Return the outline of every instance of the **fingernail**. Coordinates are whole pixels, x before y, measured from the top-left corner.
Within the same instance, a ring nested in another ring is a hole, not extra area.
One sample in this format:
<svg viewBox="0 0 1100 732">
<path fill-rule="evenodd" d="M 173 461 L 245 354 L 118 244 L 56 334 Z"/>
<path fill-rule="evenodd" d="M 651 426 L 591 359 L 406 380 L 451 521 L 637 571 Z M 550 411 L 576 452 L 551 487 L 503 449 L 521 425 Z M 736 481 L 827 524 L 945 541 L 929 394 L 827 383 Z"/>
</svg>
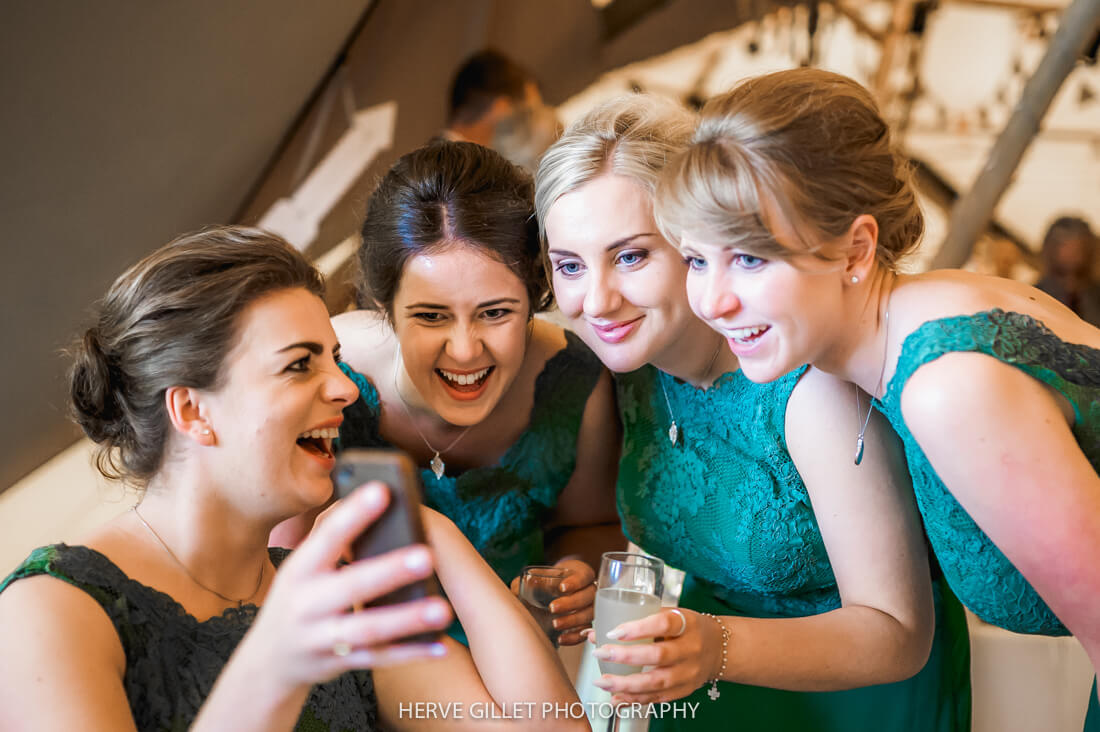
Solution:
<svg viewBox="0 0 1100 732">
<path fill-rule="evenodd" d="M 444 621 L 447 617 L 448 613 L 446 608 L 439 604 L 434 603 L 425 608 L 422 614 L 423 619 L 430 623 L 438 623 Z"/>
<path fill-rule="evenodd" d="M 568 593 L 569 591 L 568 586 L 566 582 L 562 582 L 559 586 L 559 591 L 563 593 Z"/>
<path fill-rule="evenodd" d="M 404 558 L 404 564 L 407 569 L 415 571 L 419 571 L 428 567 L 430 563 L 430 557 L 428 551 L 423 548 L 418 548 L 407 553 Z"/>
<path fill-rule="evenodd" d="M 446 646 L 441 643 L 435 643 L 431 645 L 430 652 L 432 656 L 439 657 L 446 655 Z"/>
<path fill-rule="evenodd" d="M 371 509 L 379 508 L 383 501 L 383 494 L 382 490 L 378 485 L 372 484 L 361 491 L 362 495 L 362 500 L 364 507 Z"/>
<path fill-rule="evenodd" d="M 615 640 L 620 639 L 625 635 L 625 632 L 619 628 L 615 628 L 607 633 L 606 636 L 609 639 Z"/>
<path fill-rule="evenodd" d="M 599 659 L 604 660 L 612 660 L 613 653 L 610 648 L 605 647 L 601 647 L 593 651 L 593 656 Z"/>
<path fill-rule="evenodd" d="M 603 677 L 602 677 L 593 682 L 594 685 L 604 690 L 609 690 L 612 685 L 611 681 Z"/>
</svg>

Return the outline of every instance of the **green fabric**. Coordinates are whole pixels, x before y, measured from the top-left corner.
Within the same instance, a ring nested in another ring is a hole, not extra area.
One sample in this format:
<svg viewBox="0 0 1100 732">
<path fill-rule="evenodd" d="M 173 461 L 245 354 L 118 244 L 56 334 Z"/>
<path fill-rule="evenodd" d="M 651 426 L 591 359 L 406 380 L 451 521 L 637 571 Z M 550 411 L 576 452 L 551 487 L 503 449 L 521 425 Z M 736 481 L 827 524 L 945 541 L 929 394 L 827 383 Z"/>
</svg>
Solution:
<svg viewBox="0 0 1100 732">
<path fill-rule="evenodd" d="M 15 581 L 44 574 L 60 579 L 87 593 L 101 606 L 117 631 L 127 661 L 123 683 L 137 730 L 188 730 L 229 658 L 257 616 L 258 607 L 253 604 L 227 608 L 223 614 L 201 621 L 188 614 L 172 597 L 129 578 L 103 554 L 87 547 L 60 544 L 37 548 L 0 586 L 1 593 Z M 370 671 L 355 671 L 314 687 L 294 728 L 302 732 L 358 731 L 374 729 L 377 723 L 377 703 Z M 272 547 L 268 552 L 277 568 L 289 551 Z"/>
<path fill-rule="evenodd" d="M 680 605 L 699 611 L 753 617 L 801 617 L 839 608 L 840 596 L 806 489 L 787 451 L 784 426 L 787 401 L 804 368 L 768 384 L 753 384 L 739 372 L 724 374 L 708 391 L 699 390 L 650 367 L 615 377 L 625 438 L 616 497 L 625 532 L 636 544 L 688 573 Z M 881 730 L 953 732 L 970 729 L 969 638 L 962 608 L 950 593 L 936 583 L 937 632 L 930 660 L 917 676 L 904 682 L 844 692 L 804 693 L 720 682 L 721 699 L 711 701 L 703 688 L 688 699 L 700 703 L 695 720 L 652 719 L 650 729 L 735 729 L 739 731 L 814 730 L 841 732 Z M 681 431 L 676 445 L 668 440 L 669 408 Z"/>
<path fill-rule="evenodd" d="M 575 469 L 578 432 L 586 403 L 603 368 L 589 349 L 574 334 L 566 332 L 567 346 L 550 358 L 536 380 L 533 408 L 527 429 L 495 465 L 469 469 L 457 476 L 445 474 L 439 479 L 427 467 L 421 470 L 425 504 L 451 518 L 505 583 L 512 581 L 525 565 L 544 562 L 544 524 Z M 361 447 L 393 447 L 378 434 L 381 409 L 377 388 L 365 377 L 344 364 L 340 366 L 359 387 L 360 398 L 345 410 L 345 420 L 340 430 L 340 448 Z"/>
<path fill-rule="evenodd" d="M 1095 678 L 1090 694 L 1089 704 L 1084 725 L 1083 732 L 1100 732 L 1100 703 L 1097 696 L 1097 682 Z"/>
<path fill-rule="evenodd" d="M 1033 317 L 1017 313 L 993 310 L 926 322 L 905 338 L 895 373 L 878 407 L 886 415 L 903 441 L 917 499 L 929 539 L 950 586 L 964 604 L 985 621 L 1016 632 L 1055 635 L 1068 635 L 1068 631 L 1025 579 L 951 495 L 906 426 L 901 411 L 901 399 L 906 382 L 920 366 L 951 352 L 980 352 L 1014 366 L 1050 386 L 1066 397 L 1077 414 L 1072 430 L 1080 447 L 1095 469 L 1100 465 L 1100 350 L 1064 342 Z"/>
</svg>

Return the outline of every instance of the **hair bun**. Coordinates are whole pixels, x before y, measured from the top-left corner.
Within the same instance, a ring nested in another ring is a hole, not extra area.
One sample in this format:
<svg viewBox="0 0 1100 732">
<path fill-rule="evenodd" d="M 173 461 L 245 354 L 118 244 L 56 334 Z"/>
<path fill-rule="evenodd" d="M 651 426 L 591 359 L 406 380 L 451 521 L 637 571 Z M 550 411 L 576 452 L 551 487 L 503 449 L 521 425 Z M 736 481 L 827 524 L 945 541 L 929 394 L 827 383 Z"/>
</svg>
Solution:
<svg viewBox="0 0 1100 732">
<path fill-rule="evenodd" d="M 88 329 L 73 350 L 74 364 L 70 373 L 71 400 L 75 419 L 89 438 L 97 443 L 114 442 L 126 428 L 126 416 L 118 397 L 119 373 L 112 365 L 102 347 L 99 329 L 94 327 Z"/>
</svg>

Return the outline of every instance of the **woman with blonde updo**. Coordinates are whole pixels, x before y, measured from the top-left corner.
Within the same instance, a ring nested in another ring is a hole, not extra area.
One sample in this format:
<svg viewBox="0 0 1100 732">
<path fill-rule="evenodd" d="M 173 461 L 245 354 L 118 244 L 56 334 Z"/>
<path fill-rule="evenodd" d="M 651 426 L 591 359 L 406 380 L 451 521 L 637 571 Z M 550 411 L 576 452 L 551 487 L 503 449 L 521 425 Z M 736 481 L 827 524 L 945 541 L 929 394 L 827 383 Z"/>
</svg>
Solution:
<svg viewBox="0 0 1100 732">
<path fill-rule="evenodd" d="M 1096 667 L 1100 660 L 1100 434 L 1100 333 L 1049 295 L 1021 283 L 959 271 L 899 274 L 897 263 L 918 245 L 924 227 L 907 169 L 869 93 L 852 79 L 820 70 L 800 69 L 753 78 L 707 104 L 691 146 L 669 165 L 658 191 L 656 217 L 690 264 L 687 287 L 693 311 L 726 337 L 748 378 L 764 384 L 808 363 L 851 383 L 852 403 L 861 411 L 835 424 L 858 462 L 868 405 L 860 390 L 870 394 L 904 441 L 914 489 L 931 545 L 953 591 L 983 620 L 1017 632 L 1077 636 Z M 1093 693 L 1091 719 L 1100 726 Z"/>
<path fill-rule="evenodd" d="M 600 660 L 653 667 L 624 677 L 605 673 L 596 683 L 618 700 L 644 703 L 684 699 L 696 706 L 691 719 L 651 719 L 650 729 L 818 730 L 832 732 L 960 732 L 969 728 L 969 672 L 964 615 L 956 600 L 933 583 L 899 445 L 883 419 L 868 423 L 866 459 L 858 469 L 842 454 L 830 428 L 850 416 L 850 386 L 816 369 L 798 368 L 771 385 L 750 382 L 723 338 L 692 314 L 683 282 L 689 267 L 659 232 L 652 216 L 653 195 L 664 164 L 688 144 L 695 120 L 687 110 L 636 94 L 606 103 L 573 124 L 543 157 L 536 180 L 536 198 L 556 300 L 578 334 L 614 373 L 624 437 L 616 499 L 625 533 L 637 544 L 687 573 L 679 608 L 620 626 L 622 640 L 654 639 L 641 645 L 604 644 L 594 652 Z"/>
<path fill-rule="evenodd" d="M 481 707 L 498 719 L 518 701 L 565 705 L 577 698 L 542 632 L 450 521 L 430 510 L 423 514 L 430 546 L 413 545 L 370 559 L 343 564 L 351 543 L 387 507 L 387 486 L 371 482 L 340 502 L 293 554 L 266 546 L 270 531 L 279 522 L 326 502 L 332 492 L 332 439 L 357 391 L 338 366 L 340 348 L 321 297 L 324 288 L 318 272 L 287 243 L 256 229 L 214 228 L 181 237 L 137 263 L 114 283 L 75 351 L 70 387 L 75 418 L 99 448 L 99 469 L 143 489 L 139 506 L 90 533 L 80 544 L 39 547 L 0 586 L 0 729 L 147 730 L 337 730 L 410 729 L 424 724 L 407 709 L 423 702 Z M 455 612 L 471 637 L 472 652 L 444 637 L 432 644 L 402 641 L 411 634 L 439 632 L 453 615 L 441 597 L 351 611 L 431 573 L 434 567 Z M 534 718 L 508 722 L 515 729 L 581 727 L 576 721 Z"/>
</svg>

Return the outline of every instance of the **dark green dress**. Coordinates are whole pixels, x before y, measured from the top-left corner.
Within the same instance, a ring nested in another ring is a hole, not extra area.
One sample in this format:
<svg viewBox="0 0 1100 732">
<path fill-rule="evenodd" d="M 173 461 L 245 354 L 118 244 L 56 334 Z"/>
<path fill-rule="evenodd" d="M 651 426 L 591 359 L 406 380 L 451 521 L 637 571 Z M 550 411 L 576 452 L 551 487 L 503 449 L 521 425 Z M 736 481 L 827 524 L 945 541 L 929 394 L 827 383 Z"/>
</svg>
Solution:
<svg viewBox="0 0 1100 732">
<path fill-rule="evenodd" d="M 902 391 L 917 368 L 943 355 L 956 352 L 980 352 L 1014 366 L 1055 389 L 1069 401 L 1076 415 L 1072 431 L 1081 449 L 1095 470 L 1100 471 L 1100 349 L 1064 342 L 1040 322 L 1025 314 L 995 310 L 925 322 L 905 338 L 894 375 L 881 401 L 875 401 L 904 442 L 916 498 L 931 543 L 950 586 L 963 603 L 986 622 L 1017 632 L 1050 635 L 1068 635 L 1067 630 L 1027 581 L 952 496 L 906 426 L 901 409 Z M 1094 701 L 1089 712 L 1092 725 L 1100 727 L 1100 717 Z"/>
<path fill-rule="evenodd" d="M 123 684 L 138 731 L 184 731 L 191 725 L 227 661 L 255 619 L 258 607 L 250 604 L 225 610 L 224 614 L 199 622 L 166 594 L 131 579 L 104 555 L 88 547 L 59 544 L 36 548 L 26 560 L 0 584 L 0 593 L 16 580 L 41 575 L 56 577 L 86 592 L 102 607 L 117 631 L 127 660 Z M 354 732 L 376 729 L 378 711 L 371 672 L 356 670 L 313 688 L 294 729 L 304 732 Z M 286 557 L 288 550 L 273 548 L 268 550 L 276 566 Z"/>
<path fill-rule="evenodd" d="M 625 532 L 638 545 L 688 573 L 680 606 L 716 614 L 774 618 L 811 616 L 840 607 L 840 597 L 806 488 L 787 451 L 784 425 L 788 399 L 804 368 L 769 384 L 753 384 L 739 372 L 724 374 L 705 392 L 648 366 L 616 378 L 624 432 L 617 497 Z M 686 700 L 700 704 L 694 720 L 652 719 L 650 729 L 735 730 L 739 732 L 815 731 L 840 732 L 956 732 L 970 729 L 969 641 L 962 607 L 938 577 L 933 584 L 936 603 L 936 632 L 931 656 L 923 670 L 910 680 L 841 692 L 795 692 L 722 682 L 718 701 L 707 698 L 707 684 Z M 663 383 L 680 433 L 674 446 L 668 436 L 670 418 L 661 387 Z"/>
<path fill-rule="evenodd" d="M 495 465 L 469 469 L 460 474 L 437 477 L 428 469 L 421 470 L 425 504 L 451 518 L 505 583 L 518 576 L 524 565 L 544 562 L 544 524 L 575 469 L 579 428 L 586 403 L 603 369 L 599 361 L 574 334 L 566 332 L 567 345 L 548 360 L 536 380 L 533 405 L 528 427 Z M 359 388 L 361 398 L 344 410 L 345 420 L 340 429 L 340 447 L 393 447 L 379 435 L 381 409 L 378 391 L 368 379 L 346 365 L 340 365 Z"/>
</svg>

